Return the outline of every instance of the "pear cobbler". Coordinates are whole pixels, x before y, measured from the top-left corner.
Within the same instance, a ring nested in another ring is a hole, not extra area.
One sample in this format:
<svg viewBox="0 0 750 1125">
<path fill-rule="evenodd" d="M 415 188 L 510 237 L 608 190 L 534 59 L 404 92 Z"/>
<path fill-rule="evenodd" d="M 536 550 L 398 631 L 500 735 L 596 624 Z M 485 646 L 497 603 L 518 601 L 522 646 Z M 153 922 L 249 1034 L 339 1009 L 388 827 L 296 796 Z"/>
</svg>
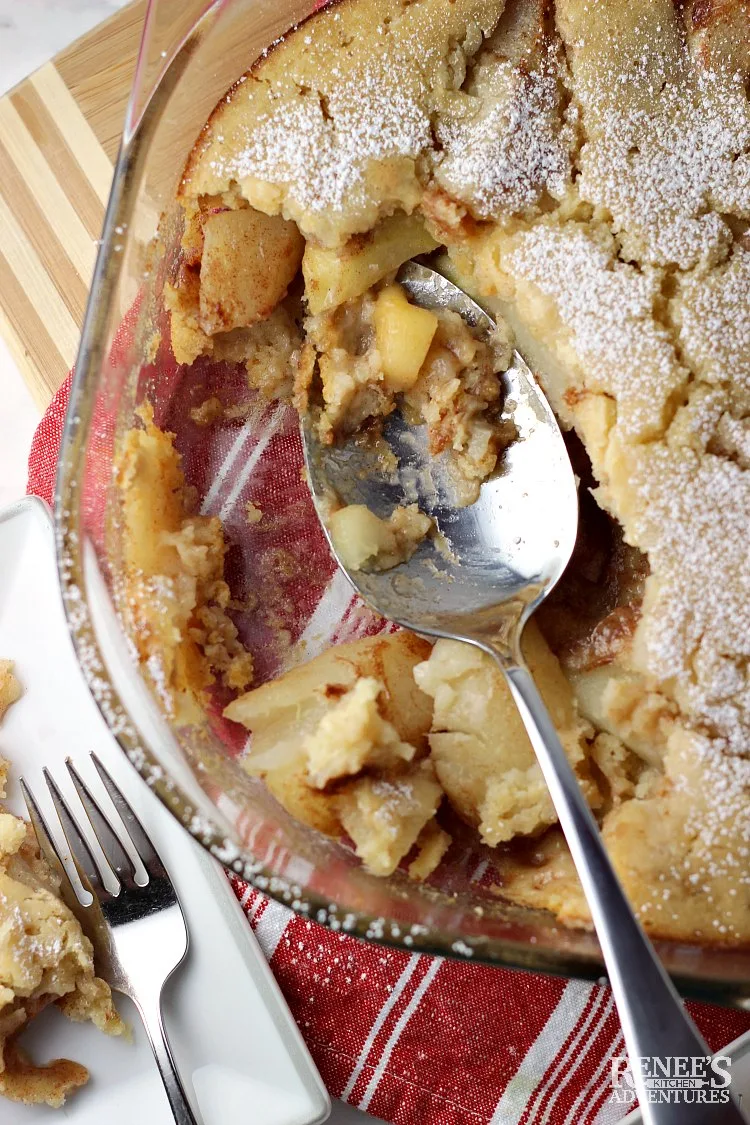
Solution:
<svg viewBox="0 0 750 1125">
<path fill-rule="evenodd" d="M 204 357 L 242 362 L 254 392 L 310 412 L 325 443 L 359 432 L 372 440 L 396 402 L 427 427 L 431 450 L 449 465 L 467 504 L 502 463 L 501 380 L 516 345 L 532 366 L 561 422 L 580 483 L 581 525 L 573 560 L 558 589 L 525 631 L 525 653 L 632 903 L 651 934 L 683 941 L 740 944 L 750 940 L 750 232 L 750 8 L 739 0 L 507 0 L 340 0 L 283 36 L 222 98 L 196 143 L 181 180 L 182 248 L 166 288 L 174 356 L 187 366 Z M 227 547 L 219 520 L 194 514 L 171 435 L 156 428 L 147 405 L 118 456 L 133 595 L 125 611 L 141 658 L 176 716 L 200 712 L 210 686 L 230 692 L 224 715 L 252 732 L 244 763 L 292 814 L 324 833 L 349 839 L 370 871 L 426 879 L 441 861 L 460 822 L 493 851 L 496 891 L 512 903 L 547 909 L 568 925 L 589 925 L 587 908 L 530 744 L 497 668 L 476 648 L 395 632 L 340 645 L 273 681 L 254 686 L 252 662 L 237 638 L 223 566 Z M 456 315 L 417 309 L 397 282 L 401 264 L 424 254 L 494 313 L 498 332 L 483 341 Z M 340 534 L 360 566 L 397 564 L 430 529 L 406 507 L 378 527 L 361 511 L 339 513 Z"/>
<path fill-rule="evenodd" d="M 95 974 L 93 948 L 75 916 L 60 899 L 60 880 L 41 856 L 32 827 L 6 810 L 0 802 L 0 1095 L 17 1102 L 61 1107 L 69 1094 L 89 1081 L 86 1067 L 66 1059 L 59 1059 L 37 1066 L 16 1040 L 33 1018 L 54 1003 L 68 1018 L 76 1021 L 89 1020 L 99 1029 L 116 1036 L 127 1030 L 115 1009 L 109 985 Z M 0 722 L 6 710 L 20 698 L 22 692 L 11 661 L 0 659 Z M 0 798 L 4 797 L 8 763 L 0 754 Z"/>
</svg>

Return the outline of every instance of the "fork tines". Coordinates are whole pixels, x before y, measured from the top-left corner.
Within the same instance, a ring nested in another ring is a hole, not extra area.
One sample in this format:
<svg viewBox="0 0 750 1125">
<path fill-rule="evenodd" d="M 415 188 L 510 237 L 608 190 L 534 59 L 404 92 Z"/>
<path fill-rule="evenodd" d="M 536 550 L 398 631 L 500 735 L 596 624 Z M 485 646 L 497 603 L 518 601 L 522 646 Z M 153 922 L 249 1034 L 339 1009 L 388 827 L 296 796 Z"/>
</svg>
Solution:
<svg viewBox="0 0 750 1125">
<path fill-rule="evenodd" d="M 116 829 L 69 757 L 66 766 L 94 834 L 110 869 L 122 888 L 132 890 L 136 888 L 136 868 Z M 100 898 L 110 895 L 105 885 L 107 874 L 93 851 L 86 834 L 49 771 L 45 768 L 43 772 L 50 795 L 61 824 L 76 869 L 82 885 Z M 92 753 L 91 759 L 119 815 L 121 827 L 129 838 L 150 879 L 167 874 L 152 842 L 134 811 L 96 755 Z M 21 788 L 40 847 L 49 864 L 61 874 L 67 875 L 45 818 L 31 790 L 22 777 Z"/>
</svg>

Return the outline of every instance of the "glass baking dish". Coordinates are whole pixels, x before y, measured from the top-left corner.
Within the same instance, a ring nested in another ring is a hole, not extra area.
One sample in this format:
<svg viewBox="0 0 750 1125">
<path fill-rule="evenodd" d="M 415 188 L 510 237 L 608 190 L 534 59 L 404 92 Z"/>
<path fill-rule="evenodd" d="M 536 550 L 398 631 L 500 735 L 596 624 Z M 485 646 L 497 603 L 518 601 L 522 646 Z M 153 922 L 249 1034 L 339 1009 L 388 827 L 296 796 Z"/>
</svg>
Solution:
<svg viewBox="0 0 750 1125">
<path fill-rule="evenodd" d="M 278 37 L 310 13 L 309 0 L 223 0 L 166 5 L 151 1 L 87 310 L 64 435 L 56 496 L 56 525 L 63 596 L 74 643 L 88 683 L 111 730 L 127 756 L 185 828 L 228 867 L 277 900 L 333 928 L 410 951 L 420 950 L 503 965 L 597 979 L 603 971 L 594 935 L 562 927 L 547 913 L 509 906 L 482 885 L 483 855 L 470 850 L 433 887 L 415 884 L 399 873 L 385 880 L 368 875 L 345 846 L 319 835 L 287 815 L 258 781 L 241 771 L 217 726 L 176 727 L 140 673 L 113 601 L 122 559 L 116 521 L 108 518 L 117 505 L 113 477 L 113 448 L 119 436 L 132 425 L 136 406 L 147 397 L 164 416 L 185 375 L 173 362 L 168 374 L 153 351 L 165 318 L 161 292 L 166 266 L 177 247 L 174 195 L 187 156 L 218 99 Z M 662 943 L 658 951 L 684 992 L 739 1005 L 750 1003 L 750 951 Z"/>
</svg>

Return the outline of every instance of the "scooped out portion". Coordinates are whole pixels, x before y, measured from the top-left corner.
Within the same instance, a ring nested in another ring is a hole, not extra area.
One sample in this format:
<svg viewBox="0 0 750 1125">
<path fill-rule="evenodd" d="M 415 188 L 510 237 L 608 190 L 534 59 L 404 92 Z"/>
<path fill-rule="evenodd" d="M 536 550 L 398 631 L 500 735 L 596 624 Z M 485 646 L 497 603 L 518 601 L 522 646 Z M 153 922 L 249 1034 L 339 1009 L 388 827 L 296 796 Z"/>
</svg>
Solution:
<svg viewBox="0 0 750 1125">
<path fill-rule="evenodd" d="M 382 420 L 398 406 L 416 425 L 425 424 L 430 454 L 443 458 L 454 482 L 460 503 L 468 504 L 477 499 L 481 483 L 496 470 L 502 449 L 514 436 L 513 428 L 502 418 L 503 398 L 500 377 L 513 359 L 509 335 L 501 323 L 491 335 L 470 327 L 460 315 L 450 310 L 425 310 L 410 302 L 404 289 L 392 281 L 305 322 L 309 360 L 304 368 L 305 376 L 298 382 L 295 403 L 300 411 L 312 410 L 320 441 L 332 445 L 362 431 L 374 437 Z"/>
</svg>

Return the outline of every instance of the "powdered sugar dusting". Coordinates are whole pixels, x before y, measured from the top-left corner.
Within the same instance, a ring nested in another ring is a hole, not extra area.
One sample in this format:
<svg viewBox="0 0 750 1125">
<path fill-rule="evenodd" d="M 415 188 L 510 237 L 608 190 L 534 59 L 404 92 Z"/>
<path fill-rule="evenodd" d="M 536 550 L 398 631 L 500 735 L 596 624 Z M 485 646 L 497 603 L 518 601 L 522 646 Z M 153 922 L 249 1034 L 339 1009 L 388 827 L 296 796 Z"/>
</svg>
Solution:
<svg viewBox="0 0 750 1125">
<path fill-rule="evenodd" d="M 686 69 L 668 77 L 652 111 L 629 108 L 628 84 L 634 82 L 631 74 L 620 74 L 613 90 L 604 80 L 578 91 L 584 103 L 600 117 L 595 134 L 581 151 L 581 175 L 578 185 L 581 197 L 611 212 L 613 228 L 622 240 L 622 254 L 628 259 L 689 269 L 700 262 L 715 262 L 725 255 L 733 235 L 721 211 L 746 212 L 750 209 L 750 110 L 741 80 L 728 83 L 724 76 Z"/>
<path fill-rule="evenodd" d="M 750 750 L 750 692 L 745 685 L 746 662 L 750 656 L 750 569 L 748 565 L 747 530 L 750 525 L 750 474 L 723 457 L 657 444 L 634 456 L 634 483 L 644 503 L 634 520 L 635 536 L 647 543 L 656 581 L 655 603 L 644 624 L 650 670 L 664 679 L 677 676 L 689 710 L 726 733 L 738 750 Z"/>
<path fill-rule="evenodd" d="M 738 245 L 729 260 L 712 270 L 708 277 L 704 271 L 696 270 L 681 279 L 679 295 L 675 302 L 675 315 L 678 321 L 682 346 L 693 367 L 706 382 L 727 388 L 731 400 L 743 411 L 750 405 L 750 250 Z"/>
<path fill-rule="evenodd" d="M 550 304 L 550 316 L 543 328 L 550 332 L 553 303 L 579 365 L 581 383 L 587 388 L 609 394 L 618 400 L 620 423 L 625 433 L 634 440 L 655 435 L 663 430 L 665 410 L 672 395 L 687 377 L 678 364 L 669 334 L 654 318 L 654 306 L 659 294 L 660 279 L 654 271 L 640 271 L 615 259 L 612 241 L 602 232 L 575 222 L 562 224 L 540 223 L 519 234 L 506 263 L 515 276 L 534 285 Z"/>
<path fill-rule="evenodd" d="M 539 66 L 530 71 L 505 60 L 486 66 L 479 71 L 472 90 L 473 111 L 467 120 L 449 121 L 438 126 L 438 135 L 445 153 L 437 156 L 436 180 L 451 194 L 468 205 L 478 218 L 491 218 L 508 211 L 523 211 L 536 206 L 545 192 L 555 199 L 563 198 L 571 179 L 570 152 L 575 142 L 575 131 L 571 123 L 562 123 L 559 58 L 549 44 Z"/>
<path fill-rule="evenodd" d="M 615 438 L 623 466 L 606 490 L 608 504 L 625 525 L 629 541 L 648 553 L 652 573 L 639 637 L 645 672 L 671 687 L 684 713 L 737 754 L 750 751 L 750 688 L 747 681 L 747 662 L 750 657 L 750 560 L 746 543 L 750 521 L 750 475 L 726 443 L 740 425 L 730 414 L 747 361 L 748 312 L 736 279 L 711 291 L 711 278 L 689 279 L 683 295 L 692 302 L 683 308 L 683 336 L 704 362 L 691 372 L 678 363 L 671 330 L 655 317 L 660 285 L 659 271 L 638 270 L 613 258 L 612 253 L 577 223 L 539 224 L 519 237 L 508 261 L 516 276 L 534 284 L 552 302 L 567 332 L 586 387 L 612 395 L 617 403 Z M 672 422 L 666 406 L 678 390 L 687 398 Z M 740 378 L 739 385 L 731 380 L 734 369 Z"/>
<path fill-rule="evenodd" d="M 648 554 L 651 572 L 632 658 L 636 668 L 678 704 L 686 752 L 669 757 L 666 769 L 679 808 L 687 809 L 685 858 L 705 894 L 721 893 L 710 881 L 727 877 L 734 891 L 747 862 L 750 839 L 750 556 L 747 545 L 750 522 L 750 263 L 743 220 L 750 214 L 750 106 L 741 76 L 710 70 L 704 60 L 691 58 L 678 33 L 660 38 L 606 16 L 603 4 L 582 6 L 571 42 L 572 94 L 579 104 L 584 139 L 575 189 L 584 205 L 526 224 L 516 223 L 493 250 L 502 273 L 513 280 L 528 321 L 540 330 L 564 368 L 572 403 L 592 389 L 609 397 L 611 431 L 600 425 L 595 468 L 603 484 L 600 496 L 624 527 L 627 540 Z M 732 932 L 731 914 L 716 902 L 716 927 L 721 934 Z"/>
<path fill-rule="evenodd" d="M 430 121 L 424 106 L 425 90 L 418 88 L 416 97 L 411 83 L 398 67 L 385 77 L 372 66 L 357 76 L 357 98 L 348 86 L 333 90 L 325 101 L 312 92 L 280 100 L 272 112 L 263 114 L 246 136 L 244 146 L 212 166 L 222 177 L 241 181 L 249 176 L 284 187 L 305 211 L 320 212 L 365 208 L 368 202 L 367 170 L 370 162 L 406 158 L 414 161 L 430 141 Z M 249 99 L 256 96 L 252 87 L 245 93 Z"/>
</svg>

